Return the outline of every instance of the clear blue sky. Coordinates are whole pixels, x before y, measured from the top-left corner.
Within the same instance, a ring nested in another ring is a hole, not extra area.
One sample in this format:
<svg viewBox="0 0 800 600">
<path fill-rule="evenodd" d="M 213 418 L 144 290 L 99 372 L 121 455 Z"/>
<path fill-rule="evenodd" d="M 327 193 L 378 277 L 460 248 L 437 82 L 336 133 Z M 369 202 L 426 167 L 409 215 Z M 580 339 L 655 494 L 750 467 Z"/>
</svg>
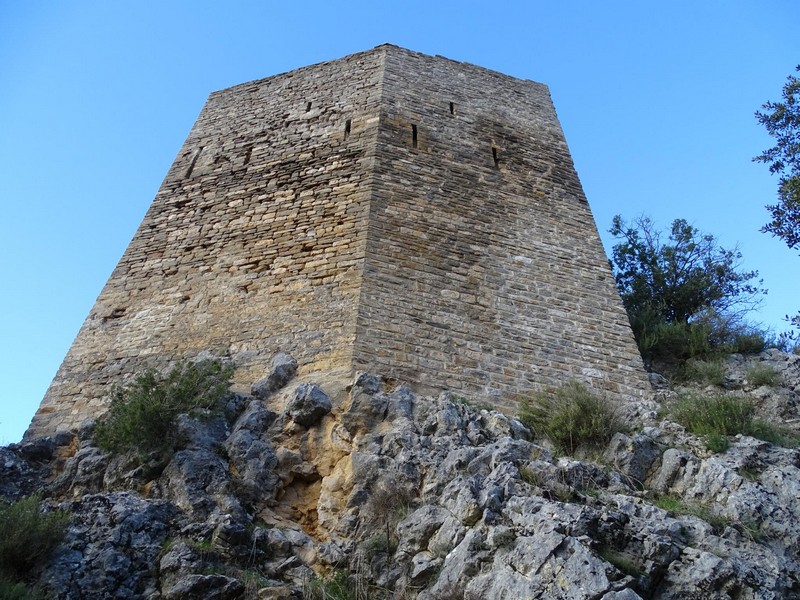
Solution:
<svg viewBox="0 0 800 600">
<path fill-rule="evenodd" d="M 0 282 L 0 443 L 18 441 L 96 297 L 126 247 L 210 91 L 367 49 L 385 42 L 472 63 L 549 85 L 583 185 L 608 251 L 612 243 L 606 232 L 616 212 L 628 218 L 647 213 L 663 226 L 680 216 L 719 238 L 724 246 L 740 245 L 748 268 L 759 269 L 770 292 L 755 319 L 780 330 L 782 316 L 800 309 L 800 258 L 777 240 L 757 231 L 768 216 L 762 205 L 774 201 L 776 182 L 764 165 L 752 163 L 750 158 L 772 143 L 752 117 L 765 100 L 777 99 L 786 77 L 800 61 L 800 4 L 795 0 L 675 0 L 665 2 L 599 0 L 518 1 L 296 2 L 139 0 L 135 2 L 0 0 Z"/>
</svg>

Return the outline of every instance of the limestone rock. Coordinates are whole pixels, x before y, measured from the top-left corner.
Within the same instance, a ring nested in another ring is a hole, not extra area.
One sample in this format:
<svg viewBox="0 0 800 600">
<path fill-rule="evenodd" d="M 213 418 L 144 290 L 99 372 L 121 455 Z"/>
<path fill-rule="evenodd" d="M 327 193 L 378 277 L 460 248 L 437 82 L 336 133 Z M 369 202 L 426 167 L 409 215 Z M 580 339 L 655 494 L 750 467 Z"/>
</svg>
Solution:
<svg viewBox="0 0 800 600">
<path fill-rule="evenodd" d="M 699 438 L 644 406 L 638 431 L 614 435 L 599 462 L 552 456 L 518 421 L 494 411 L 477 409 L 447 395 L 429 399 L 364 373 L 355 379 L 347 397 L 336 396 L 336 411 L 323 386 L 306 383 L 280 394 L 287 399 L 283 414 L 272 413 L 258 397 L 240 395 L 224 418 L 179 417 L 183 446 L 170 457 L 108 456 L 92 445 L 89 431 L 55 446 L 50 459 L 12 447 L 0 449 L 0 493 L 9 500 L 39 488 L 51 496 L 44 506 L 69 511 L 72 520 L 65 541 L 37 576 L 39 584 L 56 598 L 103 598 L 113 588 L 117 598 L 235 598 L 252 593 L 264 598 L 300 597 L 311 579 L 336 571 L 350 576 L 349 585 L 375 585 L 397 594 L 414 589 L 421 600 L 459 598 L 495 600 L 532 597 L 634 600 L 638 598 L 792 598 L 800 593 L 800 452 L 744 436 L 732 437 L 725 453 L 711 454 Z M 761 360 L 783 365 L 784 383 L 793 383 L 795 362 L 770 353 Z M 758 396 L 761 390 L 737 391 Z M 742 373 L 751 358 L 742 358 Z"/>
<path fill-rule="evenodd" d="M 304 427 L 308 427 L 316 423 L 324 416 L 330 412 L 332 408 L 331 402 L 327 394 L 315 384 L 301 384 L 295 391 L 286 408 L 287 415 L 295 422 Z"/>
<path fill-rule="evenodd" d="M 261 399 L 267 399 L 270 395 L 284 387 L 295 375 L 297 368 L 297 362 L 293 357 L 286 353 L 280 352 L 273 357 L 269 375 L 255 383 L 251 389 L 251 393 L 255 396 Z"/>
</svg>

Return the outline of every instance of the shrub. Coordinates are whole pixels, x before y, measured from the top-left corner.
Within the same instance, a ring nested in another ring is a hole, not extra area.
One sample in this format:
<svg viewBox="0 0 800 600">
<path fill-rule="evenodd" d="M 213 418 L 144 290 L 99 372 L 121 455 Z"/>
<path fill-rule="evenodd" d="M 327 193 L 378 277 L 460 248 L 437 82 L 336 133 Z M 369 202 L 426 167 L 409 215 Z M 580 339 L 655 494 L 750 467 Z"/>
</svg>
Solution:
<svg viewBox="0 0 800 600">
<path fill-rule="evenodd" d="M 786 428 L 777 426 L 759 419 L 752 421 L 748 434 L 759 439 L 778 445 L 785 447 L 796 447 L 800 445 L 800 441 L 796 433 Z"/>
<path fill-rule="evenodd" d="M 0 600 L 37 600 L 41 597 L 23 583 L 0 580 Z"/>
<path fill-rule="evenodd" d="M 721 360 L 716 360 L 706 361 L 693 359 L 686 362 L 682 370 L 682 378 L 686 380 L 707 384 L 718 385 L 724 384 L 725 378 L 725 370 L 724 365 Z"/>
<path fill-rule="evenodd" d="M 757 387 L 764 386 L 774 386 L 781 382 L 781 376 L 771 365 L 761 363 L 754 364 L 746 370 L 745 377 L 750 384 Z"/>
<path fill-rule="evenodd" d="M 360 600 L 363 596 L 358 593 L 356 582 L 353 581 L 353 577 L 343 570 L 336 570 L 324 577 L 317 575 L 304 583 L 302 592 L 304 600 Z"/>
<path fill-rule="evenodd" d="M 384 551 L 392 555 L 397 547 L 396 526 L 408 513 L 414 500 L 415 494 L 412 489 L 391 476 L 386 476 L 373 484 L 370 490 L 369 497 L 363 508 L 364 525 L 371 527 L 374 533 L 366 543 L 364 547 L 371 555 Z"/>
<path fill-rule="evenodd" d="M 621 429 L 621 424 L 609 400 L 594 394 L 583 385 L 577 382 L 571 382 L 550 393 L 536 394 L 531 400 L 523 399 L 520 403 L 519 419 L 539 437 L 546 437 L 558 451 L 572 455 L 579 449 L 590 449 L 602 447 Z"/>
<path fill-rule="evenodd" d="M 519 470 L 520 475 L 520 479 L 524 482 L 534 486 L 539 486 L 542 482 L 542 477 L 540 473 L 528 467 L 523 466 Z"/>
<path fill-rule="evenodd" d="M 727 448 L 727 441 L 723 443 L 719 437 L 746 432 L 750 425 L 754 409 L 752 402 L 748 400 L 728 395 L 719 395 L 707 397 L 691 394 L 684 394 L 670 409 L 669 413 L 675 420 L 687 428 L 690 432 L 706 438 L 707 445 L 723 450 Z"/>
<path fill-rule="evenodd" d="M 4 582 L 2 589 L 5 596 L 10 598 L 26 596 L 14 596 L 26 590 L 23 586 L 13 583 L 25 577 L 35 566 L 46 559 L 63 538 L 68 522 L 68 517 L 66 513 L 59 511 L 44 513 L 40 510 L 41 502 L 39 496 L 32 496 L 12 503 L 0 501 L 0 573 L 0 577 Z"/>
<path fill-rule="evenodd" d="M 729 348 L 730 353 L 749 354 L 757 354 L 763 351 L 769 346 L 770 342 L 765 334 L 756 331 L 738 333 L 734 336 Z"/>
<path fill-rule="evenodd" d="M 628 313 L 634 336 L 641 354 L 648 363 L 655 361 L 662 362 L 682 362 L 695 357 L 705 356 L 713 352 L 710 340 L 711 328 L 704 323 L 664 322 L 660 314 L 656 311 L 644 307 Z"/>
<path fill-rule="evenodd" d="M 798 443 L 796 437 L 788 431 L 760 420 L 754 420 L 754 406 L 751 400 L 728 395 L 719 395 L 707 397 L 693 394 L 684 394 L 668 411 L 671 417 L 684 426 L 692 433 L 704 437 L 708 448 L 716 452 L 724 451 L 728 446 L 727 436 L 740 434 L 752 436 L 769 442 L 792 447 Z"/>
<path fill-rule="evenodd" d="M 219 409 L 219 401 L 227 394 L 233 372 L 233 365 L 224 365 L 218 361 L 205 361 L 194 363 L 181 361 L 165 377 L 150 369 L 135 378 L 131 384 L 113 389 L 110 409 L 98 425 L 95 432 L 95 440 L 99 447 L 113 453 L 119 453 L 135 449 L 142 453 L 174 449 L 179 441 L 176 436 L 175 420 L 178 415 L 198 409 L 215 411 Z"/>
</svg>

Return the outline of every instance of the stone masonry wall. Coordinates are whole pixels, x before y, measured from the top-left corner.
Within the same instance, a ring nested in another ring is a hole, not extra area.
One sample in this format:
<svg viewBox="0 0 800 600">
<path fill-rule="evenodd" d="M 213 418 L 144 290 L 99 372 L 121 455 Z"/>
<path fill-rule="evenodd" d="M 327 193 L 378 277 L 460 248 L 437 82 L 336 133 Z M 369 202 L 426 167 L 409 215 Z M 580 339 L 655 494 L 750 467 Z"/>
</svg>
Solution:
<svg viewBox="0 0 800 600">
<path fill-rule="evenodd" d="M 546 86 L 505 76 L 476 66 L 399 50 L 386 55 L 381 122 L 377 147 L 367 255 L 356 339 L 356 367 L 428 385 L 493 396 L 497 404 L 511 409 L 516 394 L 577 379 L 614 396 L 621 393 L 638 395 L 648 388 L 641 361 L 604 252 Z"/>
<path fill-rule="evenodd" d="M 374 156 L 383 51 L 374 51 L 241 85 L 211 95 L 166 177 L 152 205 L 85 322 L 46 395 L 26 436 L 72 428 L 104 408 L 109 383 L 119 382 L 145 365 L 159 366 L 180 357 L 192 357 L 204 352 L 232 356 L 238 365 L 237 378 L 245 383 L 260 378 L 277 348 L 293 353 L 303 369 L 349 369 L 355 332 L 355 316 L 363 263 L 370 176 Z"/>
<path fill-rule="evenodd" d="M 245 385 L 263 376 L 278 349 L 295 355 L 303 373 L 375 371 L 427 389 L 448 388 L 492 397 L 499 407 L 511 408 L 517 393 L 579 379 L 612 394 L 641 394 L 648 384 L 589 209 L 576 174 L 546 86 L 505 76 L 479 67 L 383 45 L 366 52 L 212 93 L 136 234 L 86 320 L 36 414 L 26 438 L 75 427 L 105 410 L 109 388 L 145 366 L 163 367 L 179 358 L 208 354 L 231 357 L 237 365 L 236 380 Z"/>
</svg>

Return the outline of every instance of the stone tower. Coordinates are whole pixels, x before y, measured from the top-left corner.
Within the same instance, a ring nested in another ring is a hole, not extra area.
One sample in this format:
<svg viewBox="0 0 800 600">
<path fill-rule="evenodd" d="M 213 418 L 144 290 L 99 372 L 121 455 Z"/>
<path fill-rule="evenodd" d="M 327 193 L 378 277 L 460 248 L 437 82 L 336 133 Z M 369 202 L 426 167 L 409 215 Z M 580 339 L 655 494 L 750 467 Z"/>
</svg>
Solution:
<svg viewBox="0 0 800 600">
<path fill-rule="evenodd" d="M 427 390 L 448 388 L 511 408 L 515 394 L 578 379 L 611 395 L 639 395 L 649 386 L 599 238 L 546 86 L 472 65 L 383 45 L 368 51 L 215 92 L 209 98 L 134 237 L 82 327 L 25 435 L 29 437 L 72 428 L 104 411 L 109 385 L 141 369 L 204 353 L 231 357 L 237 365 L 236 381 L 247 384 L 265 375 L 275 351 L 289 352 L 299 361 L 300 373 L 372 371 Z"/>
</svg>

